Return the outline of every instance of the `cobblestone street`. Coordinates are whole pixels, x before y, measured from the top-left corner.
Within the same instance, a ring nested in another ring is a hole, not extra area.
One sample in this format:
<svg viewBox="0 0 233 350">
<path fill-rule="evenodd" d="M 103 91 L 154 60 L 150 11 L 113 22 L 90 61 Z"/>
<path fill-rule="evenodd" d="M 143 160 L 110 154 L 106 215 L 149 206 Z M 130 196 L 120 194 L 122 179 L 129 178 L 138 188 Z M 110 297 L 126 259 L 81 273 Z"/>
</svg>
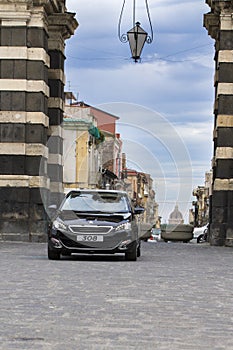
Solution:
<svg viewBox="0 0 233 350">
<path fill-rule="evenodd" d="M 56 261 L 47 260 L 46 244 L 14 243 L 0 242 L 1 281 L 0 296 L 0 350 L 18 349 L 23 350 L 57 349 L 82 350 L 125 350 L 129 349 L 148 350 L 233 350 L 233 344 L 233 253 L 231 248 L 221 247 L 211 247 L 207 244 L 159 243 L 153 244 L 142 242 L 142 255 L 137 262 L 126 262 L 122 256 L 74 256 Z"/>
</svg>

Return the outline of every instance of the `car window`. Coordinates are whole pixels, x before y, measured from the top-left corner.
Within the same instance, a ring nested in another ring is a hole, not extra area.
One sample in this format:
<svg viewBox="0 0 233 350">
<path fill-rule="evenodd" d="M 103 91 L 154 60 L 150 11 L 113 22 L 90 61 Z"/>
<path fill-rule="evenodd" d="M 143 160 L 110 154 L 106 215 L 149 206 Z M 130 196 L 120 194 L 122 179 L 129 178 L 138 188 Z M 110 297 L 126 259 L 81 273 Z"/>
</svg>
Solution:
<svg viewBox="0 0 233 350">
<path fill-rule="evenodd" d="M 82 192 L 76 191 L 78 192 L 74 192 L 66 199 L 61 208 L 61 210 L 71 210 L 81 212 L 121 212 L 121 213 L 129 211 L 129 208 L 127 198 L 124 194 L 117 193 L 103 192 L 100 191 L 96 192 Z"/>
</svg>

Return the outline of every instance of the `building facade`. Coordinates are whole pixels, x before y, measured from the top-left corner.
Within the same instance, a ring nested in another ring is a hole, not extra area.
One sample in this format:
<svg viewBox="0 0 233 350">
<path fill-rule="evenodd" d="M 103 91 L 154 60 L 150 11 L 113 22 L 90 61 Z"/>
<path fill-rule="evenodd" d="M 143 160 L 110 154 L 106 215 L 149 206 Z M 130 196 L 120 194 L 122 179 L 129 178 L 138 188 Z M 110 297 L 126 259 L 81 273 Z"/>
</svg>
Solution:
<svg viewBox="0 0 233 350">
<path fill-rule="evenodd" d="M 102 145 L 103 149 L 103 161 L 102 165 L 103 171 L 107 171 L 104 173 L 107 174 L 113 173 L 116 177 L 113 176 L 110 180 L 110 184 L 115 187 L 116 183 L 119 190 L 121 186 L 121 181 L 120 181 L 122 169 L 122 141 L 119 133 L 116 132 L 116 123 L 119 119 L 119 117 L 95 107 L 90 106 L 91 112 L 95 117 L 97 121 L 97 125 L 100 130 L 104 133 L 105 137 L 105 141 Z"/>
<path fill-rule="evenodd" d="M 194 209 L 191 210 L 190 217 L 190 223 L 194 225 L 196 227 L 201 227 L 209 223 L 209 210 L 210 212 L 209 204 L 209 200 L 212 194 L 212 172 L 211 171 L 205 173 L 205 185 L 196 187 L 193 191 L 193 196 L 197 197 L 196 198 L 196 199 L 193 203 Z"/>
<path fill-rule="evenodd" d="M 63 158 L 64 174 L 64 187 L 65 191 L 74 188 L 97 188 L 101 179 L 102 157 L 102 148 L 99 141 L 100 137 L 97 126 L 97 122 L 93 115 L 90 112 L 90 108 L 81 108 L 75 105 L 66 105 L 63 124 L 63 140 L 64 154 Z"/>
<path fill-rule="evenodd" d="M 156 227 L 160 227 L 160 218 L 158 212 L 159 207 L 155 199 L 155 192 L 153 189 L 153 180 L 150 175 L 145 173 L 136 171 L 136 170 L 125 168 L 123 170 L 125 190 L 127 191 L 135 206 L 141 206 L 145 208 L 144 215 L 140 215 L 141 222 L 148 225 L 148 228 L 151 228 L 154 224 Z"/>
<path fill-rule="evenodd" d="M 122 142 L 119 134 L 115 134 L 116 128 L 115 123 L 119 118 L 112 115 L 104 111 L 81 102 L 76 102 L 65 106 L 65 116 L 63 124 L 64 152 L 64 186 L 67 191 L 70 188 L 95 188 L 120 189 L 122 164 Z"/>
<path fill-rule="evenodd" d="M 65 42 L 74 32 L 78 25 L 73 13 L 67 12 L 64 0 L 15 0 L 1 0 L 0 5 L 0 199 L 0 238 L 30 241 L 37 241 L 42 240 L 46 237 L 47 215 L 45 208 L 50 197 L 52 202 L 59 202 L 62 194 L 62 138 L 60 125 L 63 118 L 64 86 L 65 82 L 64 76 Z"/>
<path fill-rule="evenodd" d="M 232 53 L 233 47 L 233 0 L 205 0 L 210 8 L 210 12 L 204 15 L 204 25 L 215 42 L 215 79 L 214 83 L 215 89 L 214 118 L 214 151 L 212 165 L 213 174 L 212 191 L 210 198 L 210 235 L 209 240 L 212 245 L 220 245 L 233 246 L 233 151 L 233 57 Z"/>
</svg>

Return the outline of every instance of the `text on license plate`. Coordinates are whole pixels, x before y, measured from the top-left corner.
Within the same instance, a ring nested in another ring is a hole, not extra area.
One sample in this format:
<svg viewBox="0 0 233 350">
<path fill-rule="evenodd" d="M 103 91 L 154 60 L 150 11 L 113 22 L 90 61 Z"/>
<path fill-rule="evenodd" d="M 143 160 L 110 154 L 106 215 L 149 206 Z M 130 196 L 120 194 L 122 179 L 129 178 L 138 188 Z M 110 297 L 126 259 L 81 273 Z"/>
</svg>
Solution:
<svg viewBox="0 0 233 350">
<path fill-rule="evenodd" d="M 86 242 L 103 242 L 103 236 L 101 235 L 77 235 L 77 241 Z"/>
</svg>

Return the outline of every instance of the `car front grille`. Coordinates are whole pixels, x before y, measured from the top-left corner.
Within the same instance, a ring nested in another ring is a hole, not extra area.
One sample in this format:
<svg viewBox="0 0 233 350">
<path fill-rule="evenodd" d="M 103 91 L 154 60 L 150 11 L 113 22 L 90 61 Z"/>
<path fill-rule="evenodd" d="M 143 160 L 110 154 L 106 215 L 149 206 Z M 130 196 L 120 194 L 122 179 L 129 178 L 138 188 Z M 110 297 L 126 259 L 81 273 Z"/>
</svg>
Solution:
<svg viewBox="0 0 233 350">
<path fill-rule="evenodd" d="M 69 228 L 73 233 L 80 234 L 105 234 L 109 233 L 112 229 L 114 227 L 110 226 L 104 226 L 86 225 L 85 226 L 79 225 L 73 225 L 69 226 Z"/>
<path fill-rule="evenodd" d="M 74 236 L 74 240 L 65 235 L 61 232 L 59 231 L 58 233 L 59 239 L 64 246 L 65 247 L 69 249 L 84 249 L 88 250 L 97 249 L 103 249 L 103 250 L 107 249 L 111 249 L 117 246 L 125 237 L 122 237 L 122 235 L 116 236 L 111 237 L 107 236 L 104 238 L 104 242 L 77 242 Z"/>
</svg>

